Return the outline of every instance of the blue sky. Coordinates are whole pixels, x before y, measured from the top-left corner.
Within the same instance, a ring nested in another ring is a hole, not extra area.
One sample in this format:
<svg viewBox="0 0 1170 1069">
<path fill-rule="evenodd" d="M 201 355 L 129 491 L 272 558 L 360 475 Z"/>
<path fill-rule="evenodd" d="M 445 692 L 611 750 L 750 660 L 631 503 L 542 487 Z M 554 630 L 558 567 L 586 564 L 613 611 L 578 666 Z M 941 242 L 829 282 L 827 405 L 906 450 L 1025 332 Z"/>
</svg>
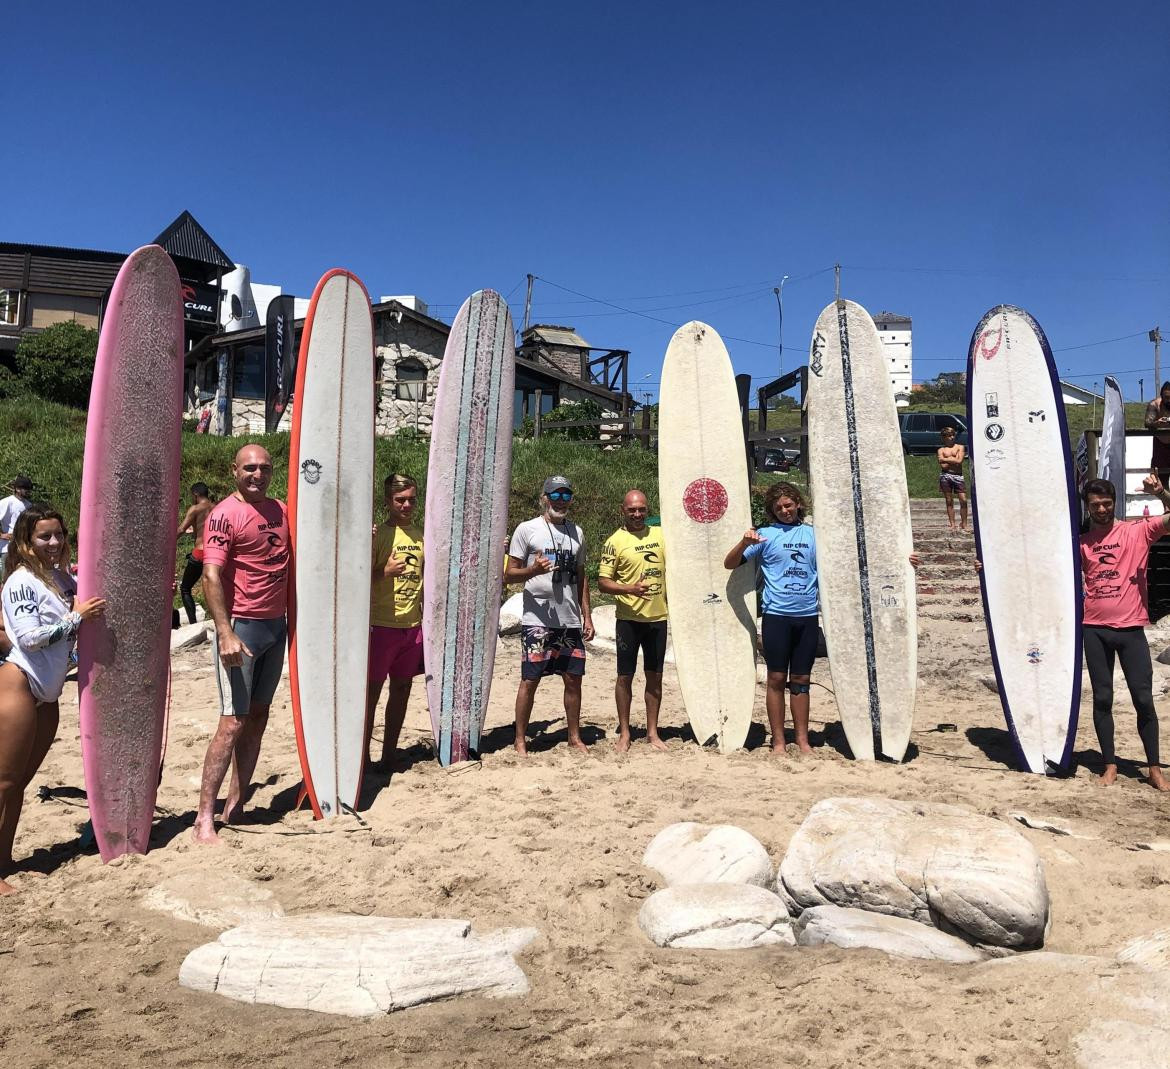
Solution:
<svg viewBox="0 0 1170 1069">
<path fill-rule="evenodd" d="M 1170 4 L 1147 2 L 1083 3 L 805 3 L 363 4 L 338 1 L 328 5 L 19 5 L 6 16 L 3 240 L 127 250 L 149 240 L 186 207 L 254 278 L 306 296 L 326 268 L 348 266 L 378 294 L 417 293 L 448 321 L 470 291 L 487 285 L 509 295 L 519 323 L 525 273 L 537 274 L 534 320 L 573 324 L 594 345 L 631 349 L 633 378 L 654 391 L 673 323 L 702 318 L 726 336 L 736 370 L 767 380 L 778 369 L 776 286 L 784 274 L 784 367 L 806 359 L 812 323 L 833 294 L 832 264 L 843 264 L 842 294 L 869 307 L 913 316 L 915 380 L 962 367 L 972 329 L 986 309 L 1003 301 L 1027 307 L 1047 330 L 1062 375 L 1090 386 L 1105 373 L 1119 374 L 1126 397 L 1137 397 L 1139 373 L 1150 397 L 1153 355 L 1145 332 L 1157 323 L 1170 336 L 1170 152 L 1166 114 Z M 632 315 L 576 294 L 642 312 Z"/>
</svg>

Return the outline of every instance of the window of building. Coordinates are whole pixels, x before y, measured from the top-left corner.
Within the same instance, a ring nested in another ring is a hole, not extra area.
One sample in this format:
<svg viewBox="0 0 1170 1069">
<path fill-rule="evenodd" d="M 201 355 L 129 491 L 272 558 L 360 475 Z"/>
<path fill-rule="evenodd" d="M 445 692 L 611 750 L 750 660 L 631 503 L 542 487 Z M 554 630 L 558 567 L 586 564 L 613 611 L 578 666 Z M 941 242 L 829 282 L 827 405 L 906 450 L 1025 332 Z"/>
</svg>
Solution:
<svg viewBox="0 0 1170 1069">
<path fill-rule="evenodd" d="M 16 290 L 0 290 L 0 324 L 9 325 L 16 325 L 19 321 L 20 292 Z"/>
<path fill-rule="evenodd" d="M 395 367 L 395 397 L 399 400 L 419 402 L 426 401 L 426 390 L 427 370 L 421 362 L 414 358 L 407 358 L 398 362 Z"/>
<path fill-rule="evenodd" d="M 235 350 L 233 361 L 233 384 L 232 397 L 240 399 L 260 400 L 265 398 L 265 350 L 263 345 L 247 345 Z"/>
<path fill-rule="evenodd" d="M 536 409 L 536 388 L 517 388 L 515 392 L 514 405 L 514 426 L 518 427 L 525 418 L 534 416 Z M 540 408 L 542 415 L 546 415 L 557 406 L 557 397 L 550 391 L 542 390 Z"/>
</svg>

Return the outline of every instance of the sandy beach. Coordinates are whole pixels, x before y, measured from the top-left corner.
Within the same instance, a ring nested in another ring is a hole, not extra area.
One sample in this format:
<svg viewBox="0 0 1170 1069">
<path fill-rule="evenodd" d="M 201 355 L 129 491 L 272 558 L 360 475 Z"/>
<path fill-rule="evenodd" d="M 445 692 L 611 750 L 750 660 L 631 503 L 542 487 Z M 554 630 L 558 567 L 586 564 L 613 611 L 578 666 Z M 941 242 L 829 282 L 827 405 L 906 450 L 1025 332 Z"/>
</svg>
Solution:
<svg viewBox="0 0 1170 1069">
<path fill-rule="evenodd" d="M 762 687 L 747 751 L 723 757 L 691 741 L 673 669 L 666 674 L 663 717 L 670 753 L 656 753 L 640 740 L 625 757 L 614 752 L 613 656 L 591 654 L 583 691 L 588 756 L 568 752 L 556 680 L 542 686 L 532 720 L 540 733 L 527 760 L 511 752 L 511 721 L 520 647 L 501 639 L 482 763 L 443 771 L 431 757 L 424 689 L 416 685 L 403 738 L 411 764 L 404 773 L 369 778 L 361 816 L 324 825 L 293 809 L 300 778 L 285 678 L 274 705 L 249 823 L 224 832 L 224 849 L 197 848 L 189 839 L 204 748 L 215 721 L 215 686 L 207 645 L 175 655 L 170 739 L 151 853 L 106 865 L 77 842 L 85 821 L 75 684 L 66 685 L 60 735 L 28 796 L 15 850 L 35 870 L 13 878 L 22 893 L 0 905 L 1 1047 L 7 1064 L 34 1069 L 96 1060 L 116 1064 L 368 1065 L 725 1065 L 1072 1066 L 1071 1037 L 1094 1017 L 1095 1004 L 1043 963 L 1017 972 L 903 960 L 868 951 L 808 948 L 721 952 L 661 950 L 648 943 L 635 922 L 640 903 L 660 884 L 639 862 L 649 839 L 675 820 L 736 824 L 759 838 L 777 865 L 794 830 L 816 800 L 840 794 L 956 803 L 1001 820 L 1017 810 L 1072 826 L 1083 839 L 1021 828 L 1043 857 L 1054 909 L 1049 951 L 1111 956 L 1128 940 L 1170 923 L 1170 862 L 1136 845 L 1170 837 L 1168 801 L 1135 779 L 1139 748 L 1128 698 L 1117 694 L 1122 781 L 1103 790 L 1083 764 L 1069 779 L 1045 779 L 1012 771 L 998 698 L 981 681 L 990 671 L 982 622 L 923 619 L 915 735 L 904 766 L 855 763 L 845 757 L 826 662 L 817 662 L 812 709 L 815 757 L 774 759 L 764 746 Z M 195 881 L 224 870 L 271 888 L 289 914 L 319 911 L 397 916 L 466 918 L 479 930 L 533 924 L 544 937 L 519 959 L 533 987 L 524 1000 L 460 999 L 365 1021 L 242 1004 L 180 988 L 176 974 L 185 955 L 217 932 L 144 909 L 139 900 L 158 881 L 187 871 Z M 1077 759 L 1096 758 L 1088 702 L 1083 703 Z M 1157 664 L 1156 697 L 1168 671 Z"/>
</svg>

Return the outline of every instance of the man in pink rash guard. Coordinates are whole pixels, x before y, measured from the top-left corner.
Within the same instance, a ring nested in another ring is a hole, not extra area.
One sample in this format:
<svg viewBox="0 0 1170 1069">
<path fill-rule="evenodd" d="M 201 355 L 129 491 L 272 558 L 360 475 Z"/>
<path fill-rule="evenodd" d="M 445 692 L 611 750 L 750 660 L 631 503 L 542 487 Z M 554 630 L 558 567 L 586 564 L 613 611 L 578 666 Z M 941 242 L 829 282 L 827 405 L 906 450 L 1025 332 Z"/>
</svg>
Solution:
<svg viewBox="0 0 1170 1069">
<path fill-rule="evenodd" d="M 1159 756 L 1159 725 L 1152 694 L 1152 665 L 1144 628 L 1148 624 L 1147 567 L 1150 546 L 1170 531 L 1170 511 L 1160 517 L 1118 522 L 1114 519 L 1115 488 L 1109 480 L 1093 479 L 1085 484 L 1084 496 L 1090 519 L 1090 529 L 1079 538 L 1084 592 L 1083 638 L 1084 657 L 1092 686 L 1094 724 L 1105 764 L 1100 783 L 1111 786 L 1117 777 L 1112 707 L 1114 661 L 1119 659 L 1137 715 L 1137 728 L 1145 751 L 1148 783 L 1158 791 L 1170 791 L 1170 786 L 1162 772 Z M 1169 510 L 1170 495 L 1154 472 L 1143 480 L 1144 492 L 1158 497 Z"/>
<path fill-rule="evenodd" d="M 215 626 L 214 659 L 216 663 L 221 715 L 205 759 L 193 838 L 200 843 L 219 843 L 214 823 L 214 806 L 229 764 L 235 764 L 222 815 L 223 823 L 238 821 L 246 802 L 272 700 L 283 669 L 290 554 L 286 504 L 266 495 L 272 476 L 272 461 L 265 448 L 251 444 L 239 450 L 231 468 L 237 491 L 220 502 L 208 515 L 204 531 L 204 595 Z"/>
</svg>

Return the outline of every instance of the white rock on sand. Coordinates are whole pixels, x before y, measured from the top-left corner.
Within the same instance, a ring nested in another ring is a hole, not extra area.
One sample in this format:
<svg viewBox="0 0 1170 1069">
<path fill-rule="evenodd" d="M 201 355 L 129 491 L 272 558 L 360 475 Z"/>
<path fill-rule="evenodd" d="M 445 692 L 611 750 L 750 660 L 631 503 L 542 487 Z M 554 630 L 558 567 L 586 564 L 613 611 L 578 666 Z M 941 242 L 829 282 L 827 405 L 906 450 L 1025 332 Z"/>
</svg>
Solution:
<svg viewBox="0 0 1170 1069">
<path fill-rule="evenodd" d="M 472 933 L 470 923 L 462 920 L 428 920 L 354 916 L 305 915 L 254 923 L 223 933 L 217 941 L 194 949 L 180 966 L 179 979 L 183 986 L 241 1001 L 357 1017 L 380 1015 L 426 1002 L 469 994 L 499 997 L 524 995 L 530 990 L 527 979 L 511 955 L 540 934 L 530 929 L 507 929 L 481 937 Z"/>
<path fill-rule="evenodd" d="M 209 640 L 209 624 L 198 620 L 196 623 L 184 625 L 170 632 L 170 648 L 172 653 L 197 646 Z"/>
<path fill-rule="evenodd" d="M 879 799 L 833 798 L 817 802 L 793 837 L 781 866 L 779 880 L 801 909 L 830 904 L 898 916 L 959 933 L 973 942 L 1016 949 L 1036 947 L 1043 944 L 1049 917 L 1049 898 L 1040 857 L 1027 839 L 1004 823 L 955 806 Z"/>
<path fill-rule="evenodd" d="M 523 609 L 523 593 L 516 593 L 505 600 L 500 609 L 498 625 L 498 634 L 503 635 L 516 634 L 520 632 Z"/>
<path fill-rule="evenodd" d="M 698 949 L 741 949 L 772 945 L 793 945 L 794 939 L 789 917 L 779 897 L 760 886 L 729 883 L 707 883 L 690 885 L 675 885 L 656 892 L 643 904 L 638 917 L 639 925 L 651 941 L 662 947 Z"/>
<path fill-rule="evenodd" d="M 1170 928 L 1159 930 L 1130 942 L 1117 953 L 1118 962 L 1151 970 L 1170 971 Z"/>
<path fill-rule="evenodd" d="M 140 901 L 145 908 L 170 914 L 178 919 L 214 928 L 223 929 L 285 915 L 284 910 L 271 891 L 233 873 L 201 867 L 182 871 L 166 879 L 148 891 Z"/>
<path fill-rule="evenodd" d="M 658 833 L 648 845 L 642 860 L 643 865 L 658 872 L 668 886 L 678 884 L 723 883 L 751 884 L 766 888 L 772 879 L 773 868 L 767 852 L 757 839 L 742 829 L 729 825 L 712 826 L 690 822 L 669 825 Z"/>
<path fill-rule="evenodd" d="M 802 946 L 832 945 L 845 949 L 869 948 L 902 957 L 926 959 L 955 963 L 975 963 L 985 959 L 986 954 L 957 938 L 921 923 L 900 917 L 829 905 L 824 905 L 805 910 L 793 925 L 796 943 Z"/>
</svg>

